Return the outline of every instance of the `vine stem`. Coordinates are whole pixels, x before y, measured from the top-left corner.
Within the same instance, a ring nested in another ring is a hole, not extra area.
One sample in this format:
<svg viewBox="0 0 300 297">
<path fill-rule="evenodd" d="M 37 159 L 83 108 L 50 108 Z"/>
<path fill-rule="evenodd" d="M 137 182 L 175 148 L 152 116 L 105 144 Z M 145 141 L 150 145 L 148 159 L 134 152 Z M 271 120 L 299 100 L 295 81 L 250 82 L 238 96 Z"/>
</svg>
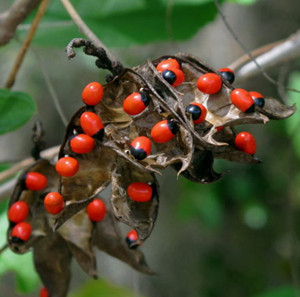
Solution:
<svg viewBox="0 0 300 297">
<path fill-rule="evenodd" d="M 94 45 L 99 48 L 103 48 L 106 52 L 108 56 L 111 61 L 118 62 L 118 61 L 105 45 L 103 43 L 93 32 L 87 25 L 80 16 L 77 12 L 74 7 L 69 0 L 61 0 L 61 2 L 72 19 L 73 21 L 77 26 L 80 32 L 84 34 L 89 40 L 91 40 Z"/>
<path fill-rule="evenodd" d="M 30 29 L 27 34 L 24 42 L 20 50 L 7 80 L 5 84 L 5 88 L 10 89 L 13 85 L 15 81 L 16 77 L 16 76 L 21 66 L 28 49 L 40 22 L 43 17 L 48 5 L 50 0 L 43 0 L 39 7 L 35 17 L 30 28 Z"/>
</svg>

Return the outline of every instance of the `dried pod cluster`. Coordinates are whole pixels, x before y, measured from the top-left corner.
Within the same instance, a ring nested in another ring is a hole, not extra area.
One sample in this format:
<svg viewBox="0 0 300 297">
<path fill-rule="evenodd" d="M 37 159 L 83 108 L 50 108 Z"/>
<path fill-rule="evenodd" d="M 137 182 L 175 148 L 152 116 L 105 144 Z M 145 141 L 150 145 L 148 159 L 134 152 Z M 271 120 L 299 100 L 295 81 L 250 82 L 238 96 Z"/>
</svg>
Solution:
<svg viewBox="0 0 300 297">
<path fill-rule="evenodd" d="M 287 107 L 273 98 L 265 98 L 259 93 L 233 88 L 234 74 L 228 67 L 216 71 L 190 55 L 179 54 L 175 56 L 165 56 L 130 69 L 124 69 L 105 85 L 95 82 L 86 86 L 82 93 L 83 107 L 76 112 L 69 123 L 55 166 L 43 159 L 25 171 L 19 180 L 10 202 L 8 240 L 10 248 L 15 252 L 22 253 L 33 247 L 35 266 L 51 297 L 63 297 L 67 294 L 70 277 L 70 262 L 72 255 L 89 275 L 96 278 L 96 265 L 93 250 L 94 246 L 124 261 L 141 272 L 151 273 L 140 250 L 129 248 L 139 246 L 150 234 L 156 221 L 158 210 L 158 184 L 155 174 L 169 165 L 180 174 L 194 182 L 207 183 L 217 181 L 222 175 L 213 170 L 214 157 L 238 162 L 259 163 L 255 155 L 256 145 L 254 137 L 248 132 L 235 133 L 234 125 L 266 123 L 270 119 L 282 119 L 294 114 L 295 106 Z M 94 198 L 111 183 L 111 200 L 105 203 Z M 133 230 L 124 237 L 118 229 L 118 221 L 125 223 Z"/>
</svg>

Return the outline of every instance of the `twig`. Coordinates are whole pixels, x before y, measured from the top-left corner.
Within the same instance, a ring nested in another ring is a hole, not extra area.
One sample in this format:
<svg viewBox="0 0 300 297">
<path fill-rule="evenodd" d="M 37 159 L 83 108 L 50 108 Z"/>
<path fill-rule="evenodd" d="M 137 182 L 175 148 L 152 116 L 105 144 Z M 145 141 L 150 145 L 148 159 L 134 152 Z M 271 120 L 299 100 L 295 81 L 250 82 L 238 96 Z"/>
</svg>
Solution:
<svg viewBox="0 0 300 297">
<path fill-rule="evenodd" d="M 31 27 L 28 33 L 20 51 L 14 64 L 7 81 L 5 85 L 5 88 L 11 88 L 13 85 L 15 81 L 16 76 L 20 68 L 27 51 L 28 48 L 33 38 L 39 23 L 41 20 L 47 8 L 48 4 L 50 0 L 43 0 L 32 23 Z"/>
<path fill-rule="evenodd" d="M 0 248 L 0 254 L 5 251 L 8 247 L 8 244 L 5 244 L 4 246 Z"/>
<path fill-rule="evenodd" d="M 285 40 L 276 45 L 270 49 L 266 52 L 259 55 L 255 58 L 258 64 L 262 67 L 266 68 L 275 66 L 280 64 L 288 60 L 293 59 L 300 55 L 300 30 L 295 34 L 294 34 Z M 240 67 L 236 72 L 237 78 L 242 78 L 243 80 L 255 75 L 261 71 L 257 67 L 253 60 L 249 62 Z"/>
<path fill-rule="evenodd" d="M 41 1 L 42 0 L 16 0 L 6 12 L 0 14 L 0 45 L 4 45 L 8 43 L 10 41 L 14 34 L 17 27 L 32 11 Z"/>
<path fill-rule="evenodd" d="M 24 168 L 29 166 L 33 164 L 35 162 L 34 158 L 30 157 L 19 162 L 10 168 L 0 173 L 0 183 L 4 181 L 12 176 Z M 41 152 L 41 157 L 47 159 L 51 159 L 56 155 L 58 154 L 59 148 L 61 146 L 57 146 L 50 148 Z M 1 192 L 0 194 L 1 196 Z"/>
<path fill-rule="evenodd" d="M 94 45 L 99 48 L 103 48 L 106 52 L 109 58 L 112 62 L 118 62 L 118 61 L 114 56 L 108 49 L 99 39 L 85 23 L 72 5 L 69 0 L 61 0 L 61 1 L 63 5 L 75 24 L 76 24 L 80 32 L 81 32 L 90 40 L 91 40 Z"/>
<path fill-rule="evenodd" d="M 67 126 L 68 121 L 66 116 L 63 110 L 56 92 L 51 81 L 47 72 L 46 68 L 45 68 L 41 58 L 37 51 L 33 51 L 36 57 L 37 61 L 39 65 L 45 82 L 50 94 L 54 104 L 56 110 L 64 126 Z"/>
<path fill-rule="evenodd" d="M 219 3 L 218 0 L 214 0 L 215 5 L 227 29 L 228 29 L 232 36 L 239 45 L 243 50 L 249 57 L 254 64 L 258 71 L 259 72 L 270 82 L 287 90 L 295 92 L 300 93 L 300 90 L 292 89 L 293 88 L 288 88 L 279 84 L 278 82 L 268 75 L 268 74 L 260 65 L 257 61 L 256 59 L 247 48 L 239 39 L 228 22 L 224 14 L 223 13 Z"/>
</svg>

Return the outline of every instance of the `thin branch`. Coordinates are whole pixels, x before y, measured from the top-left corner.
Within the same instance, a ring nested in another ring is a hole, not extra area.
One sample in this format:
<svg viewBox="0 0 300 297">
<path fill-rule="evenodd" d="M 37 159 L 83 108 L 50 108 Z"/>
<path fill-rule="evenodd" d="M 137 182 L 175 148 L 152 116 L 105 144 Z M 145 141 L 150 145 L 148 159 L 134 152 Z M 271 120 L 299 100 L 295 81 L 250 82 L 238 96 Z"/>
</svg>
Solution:
<svg viewBox="0 0 300 297">
<path fill-rule="evenodd" d="M 268 81 L 277 86 L 279 86 L 287 90 L 295 92 L 300 93 L 300 90 L 292 89 L 293 88 L 288 88 L 279 84 L 278 82 L 271 77 L 269 75 L 260 65 L 257 61 L 256 59 L 247 48 L 240 40 L 233 30 L 229 23 L 228 22 L 225 15 L 224 15 L 219 3 L 218 0 L 214 0 L 215 5 L 227 29 L 228 29 L 232 36 L 239 45 L 243 50 L 249 57 L 254 64 L 255 66 L 258 70 L 258 72 L 262 74 Z"/>
<path fill-rule="evenodd" d="M 24 42 L 11 71 L 7 81 L 5 85 L 5 88 L 11 88 L 13 85 L 15 81 L 16 76 L 20 68 L 27 51 L 30 44 L 33 38 L 37 28 L 46 10 L 50 0 L 43 0 L 32 23 L 31 27 L 26 37 Z"/>
<path fill-rule="evenodd" d="M 17 0 L 11 5 L 10 9 L 5 12 L 0 14 L 0 45 L 4 45 L 8 43 L 10 41 L 14 34 L 18 25 L 26 18 L 41 1 L 42 0 Z"/>
<path fill-rule="evenodd" d="M 51 81 L 46 69 L 37 51 L 33 51 L 36 57 L 36 59 L 39 65 L 45 82 L 50 94 L 54 104 L 56 110 L 64 126 L 67 126 L 68 121 L 66 116 L 63 110 L 56 92 Z"/>
<path fill-rule="evenodd" d="M 282 63 L 300 56 L 300 30 L 295 34 L 294 34 L 279 44 L 276 45 L 266 52 L 259 55 L 256 58 L 257 63 L 262 67 L 267 68 L 279 65 Z M 259 73 L 261 71 L 257 67 L 253 60 L 241 66 L 236 72 L 237 78 L 246 79 Z"/>
<path fill-rule="evenodd" d="M 109 58 L 112 62 L 118 62 L 118 61 L 114 56 L 108 49 L 99 39 L 86 24 L 82 19 L 73 6 L 70 2 L 69 0 L 61 0 L 61 1 L 63 5 L 75 24 L 76 24 L 80 32 L 81 32 L 90 40 L 91 40 L 94 45 L 99 48 L 103 48 L 106 52 Z"/>
<path fill-rule="evenodd" d="M 21 170 L 31 165 L 35 162 L 34 158 L 30 157 L 19 162 L 10 168 L 0 173 L 0 183 L 4 181 L 14 175 Z M 59 148 L 61 146 L 56 146 L 51 148 L 50 148 L 41 152 L 41 157 L 47 159 L 51 159 L 58 154 Z M 1 196 L 1 192 L 0 194 Z"/>
</svg>

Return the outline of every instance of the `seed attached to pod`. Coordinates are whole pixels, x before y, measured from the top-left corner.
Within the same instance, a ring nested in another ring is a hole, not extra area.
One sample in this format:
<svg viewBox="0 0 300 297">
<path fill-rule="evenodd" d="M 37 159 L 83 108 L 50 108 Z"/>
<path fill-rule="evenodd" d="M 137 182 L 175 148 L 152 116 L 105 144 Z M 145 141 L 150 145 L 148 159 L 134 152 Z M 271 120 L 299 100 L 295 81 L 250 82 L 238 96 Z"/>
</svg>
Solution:
<svg viewBox="0 0 300 297">
<path fill-rule="evenodd" d="M 142 182 L 134 182 L 136 183 L 132 183 L 128 186 L 127 191 L 128 196 L 133 200 L 137 202 L 146 202 L 150 200 L 151 200 L 153 194 L 153 190 L 151 186 L 146 183 Z"/>
<path fill-rule="evenodd" d="M 181 69 L 179 62 L 175 59 L 171 59 L 173 58 L 169 59 L 166 59 L 161 61 L 156 67 L 156 69 L 160 72 L 165 72 L 163 71 L 167 70 L 171 68 L 174 68 Z"/>
<path fill-rule="evenodd" d="M 184 74 L 182 70 L 172 67 L 171 67 L 168 69 L 163 71 L 162 74 L 163 78 L 171 85 L 175 87 L 181 85 L 184 81 Z"/>
<path fill-rule="evenodd" d="M 218 75 L 214 73 L 207 73 L 200 76 L 197 81 L 197 88 L 202 92 L 206 94 L 213 94 L 217 93 L 221 90 L 222 86 L 222 80 L 219 75 Z"/>
<path fill-rule="evenodd" d="M 126 113 L 130 115 L 137 115 L 144 111 L 149 104 L 151 100 L 151 99 L 150 95 L 145 92 L 136 92 L 131 94 L 127 97 L 126 98 L 123 103 L 123 108 Z"/>
<path fill-rule="evenodd" d="M 95 139 L 85 134 L 78 134 L 77 136 L 73 137 L 70 141 L 70 146 L 72 151 L 79 154 L 83 154 L 91 152 L 94 148 L 95 144 Z"/>
<path fill-rule="evenodd" d="M 96 113 L 87 111 L 83 113 L 82 113 L 80 117 L 80 123 L 82 130 L 83 128 L 84 133 L 90 136 L 95 138 L 102 139 L 104 132 L 104 127 L 102 122 L 100 118 Z"/>
<path fill-rule="evenodd" d="M 253 91 L 249 92 L 249 93 L 253 99 L 255 104 L 256 105 L 262 108 L 265 104 L 265 100 L 262 94 L 258 92 L 254 91 Z"/>
<path fill-rule="evenodd" d="M 235 78 L 235 76 L 234 71 L 229 68 L 222 68 L 218 70 L 218 73 L 231 84 L 234 82 Z"/>
<path fill-rule="evenodd" d="M 136 230 L 133 229 L 127 233 L 126 237 L 126 241 L 127 243 L 129 248 L 133 249 L 137 247 L 136 245 L 132 246 L 132 244 L 136 242 L 138 239 L 138 235 L 136 231 Z"/>
<path fill-rule="evenodd" d="M 152 129 L 151 130 L 151 137 L 153 140 L 154 141 L 158 143 L 164 143 L 169 141 L 174 138 L 178 130 L 178 127 L 175 121 L 171 120 L 163 120 L 154 125 Z"/>
<path fill-rule="evenodd" d="M 30 237 L 32 232 L 32 228 L 30 224 L 26 222 L 20 222 L 14 226 L 11 233 L 13 243 L 14 242 L 20 242 L 20 240 L 24 242 L 29 240 Z"/>
<path fill-rule="evenodd" d="M 68 177 L 74 176 L 77 172 L 79 168 L 79 163 L 75 158 L 71 157 L 61 157 L 56 163 L 55 168 L 56 170 L 61 176 Z"/>
<path fill-rule="evenodd" d="M 102 100 L 103 94 L 103 88 L 101 84 L 97 82 L 91 82 L 83 89 L 82 94 L 82 101 L 87 105 L 93 106 L 97 104 Z"/>
<path fill-rule="evenodd" d="M 63 210 L 64 206 L 64 202 L 63 197 L 60 193 L 56 192 L 51 192 L 47 194 L 44 200 L 44 206 L 47 212 L 54 215 L 59 213 Z"/>
<path fill-rule="evenodd" d="M 28 172 L 25 177 L 25 185 L 27 189 L 35 191 L 39 191 L 44 189 L 45 188 L 46 188 L 48 182 L 46 176 L 38 172 Z"/>
<path fill-rule="evenodd" d="M 130 149 L 131 154 L 138 160 L 142 160 L 146 158 L 151 152 L 151 148 L 152 146 L 151 141 L 148 137 L 142 136 L 136 138 L 131 142 Z"/>
<path fill-rule="evenodd" d="M 98 222 L 103 220 L 105 216 L 106 212 L 106 206 L 104 202 L 100 199 L 95 199 L 87 205 L 87 213 L 89 217 L 90 220 L 94 222 Z"/>
<path fill-rule="evenodd" d="M 27 203 L 23 201 L 18 201 L 14 203 L 13 203 L 8 212 L 8 218 L 11 222 L 15 223 L 19 223 L 25 220 L 29 212 L 29 207 Z"/>
<path fill-rule="evenodd" d="M 247 132 L 241 132 L 237 134 L 235 138 L 235 145 L 237 149 L 243 152 L 247 153 L 251 155 L 255 154 L 256 150 L 256 143 L 255 139 L 253 135 Z"/>
<path fill-rule="evenodd" d="M 41 288 L 39 293 L 39 297 L 49 297 L 49 293 L 47 289 L 44 287 L 42 288 Z"/>
<path fill-rule="evenodd" d="M 255 105 L 253 100 L 249 92 L 243 89 L 238 88 L 233 90 L 230 95 L 231 101 L 237 108 L 243 112 L 249 113 L 250 112 L 254 112 Z"/>
<path fill-rule="evenodd" d="M 186 113 L 190 114 L 192 117 L 194 124 L 198 124 L 203 122 L 205 120 L 207 113 L 206 107 L 201 104 L 196 102 L 189 104 L 186 108 Z"/>
</svg>

